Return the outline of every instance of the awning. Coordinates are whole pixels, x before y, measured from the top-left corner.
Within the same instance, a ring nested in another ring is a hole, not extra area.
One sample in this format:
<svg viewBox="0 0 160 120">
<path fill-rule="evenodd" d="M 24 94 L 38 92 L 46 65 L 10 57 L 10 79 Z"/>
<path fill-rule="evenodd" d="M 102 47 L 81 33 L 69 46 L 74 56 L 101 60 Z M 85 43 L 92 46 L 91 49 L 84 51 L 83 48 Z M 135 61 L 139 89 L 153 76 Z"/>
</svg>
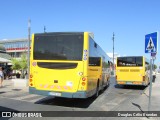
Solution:
<svg viewBox="0 0 160 120">
<path fill-rule="evenodd" d="M 4 58 L 3 58 L 0 57 L 0 63 L 10 63 L 12 61 Z"/>
<path fill-rule="evenodd" d="M 9 60 L 7 59 L 11 59 L 11 56 L 10 55 L 6 53 L 1 53 L 0 51 L 0 58 L 3 58 Z"/>
</svg>

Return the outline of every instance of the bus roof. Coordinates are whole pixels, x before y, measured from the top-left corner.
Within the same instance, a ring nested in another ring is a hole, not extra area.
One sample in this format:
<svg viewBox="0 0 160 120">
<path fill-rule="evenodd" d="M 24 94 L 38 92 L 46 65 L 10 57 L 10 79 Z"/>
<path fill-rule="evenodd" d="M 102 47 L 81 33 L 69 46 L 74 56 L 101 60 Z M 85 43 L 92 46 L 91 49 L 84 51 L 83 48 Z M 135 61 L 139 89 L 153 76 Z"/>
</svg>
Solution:
<svg viewBox="0 0 160 120">
<path fill-rule="evenodd" d="M 146 57 L 144 56 L 120 56 L 122 57 L 118 57 L 116 58 L 121 58 L 132 57 Z"/>
<path fill-rule="evenodd" d="M 39 35 L 52 34 L 83 34 L 85 32 L 45 32 L 43 33 L 34 33 L 35 35 Z"/>
</svg>

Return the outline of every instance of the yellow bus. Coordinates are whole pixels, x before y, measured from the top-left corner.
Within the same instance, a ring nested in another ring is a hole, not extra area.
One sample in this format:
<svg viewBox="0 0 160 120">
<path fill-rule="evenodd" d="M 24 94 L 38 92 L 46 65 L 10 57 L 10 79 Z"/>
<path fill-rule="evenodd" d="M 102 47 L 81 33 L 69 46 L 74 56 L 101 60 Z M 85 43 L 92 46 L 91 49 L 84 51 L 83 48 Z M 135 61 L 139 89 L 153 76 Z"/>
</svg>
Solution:
<svg viewBox="0 0 160 120">
<path fill-rule="evenodd" d="M 97 97 L 100 91 L 109 84 L 110 71 L 109 66 L 109 62 L 110 64 L 109 58 L 106 54 L 94 40 L 93 34 L 88 32 L 53 32 L 49 33 L 38 33 L 32 35 L 32 40 L 30 60 L 30 67 L 29 90 L 30 94 L 36 94 L 48 96 L 53 96 L 71 98 L 86 98 L 90 97 L 94 95 Z"/>
<path fill-rule="evenodd" d="M 143 56 L 127 56 L 123 57 L 117 57 L 116 62 L 116 83 L 119 85 L 138 85 L 147 86 L 149 83 L 149 61 Z"/>
</svg>

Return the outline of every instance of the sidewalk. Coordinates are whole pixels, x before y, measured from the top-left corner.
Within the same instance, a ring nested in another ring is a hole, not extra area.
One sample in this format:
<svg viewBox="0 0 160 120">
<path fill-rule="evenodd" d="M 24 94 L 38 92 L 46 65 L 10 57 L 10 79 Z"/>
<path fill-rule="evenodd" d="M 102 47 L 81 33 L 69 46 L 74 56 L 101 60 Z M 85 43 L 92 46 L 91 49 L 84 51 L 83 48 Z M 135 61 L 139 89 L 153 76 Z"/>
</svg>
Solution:
<svg viewBox="0 0 160 120">
<path fill-rule="evenodd" d="M 157 76 L 154 84 L 153 82 L 152 84 L 151 99 L 151 110 L 156 111 L 160 111 L 160 79 L 157 78 L 160 78 L 160 74 L 157 74 Z M 150 86 L 146 89 L 145 94 L 146 95 L 148 102 L 149 100 L 149 96 Z"/>
<path fill-rule="evenodd" d="M 152 83 L 151 99 L 151 102 L 150 111 L 160 111 L 160 79 L 157 78 L 160 78 L 160 74 L 158 74 L 156 78 L 155 83 Z M 135 107 L 136 105 L 138 109 L 142 111 L 148 111 L 149 99 L 149 97 L 150 85 L 149 85 L 139 98 L 134 98 L 136 99 L 132 100 L 133 103 L 131 104 L 136 104 Z"/>
<path fill-rule="evenodd" d="M 24 92 L 28 92 L 28 87 L 15 87 L 14 84 L 13 80 L 17 80 L 15 79 L 10 79 L 8 80 L 4 80 L 3 82 L 3 86 L 4 87 L 0 88 L 0 95 L 5 97 L 6 96 L 11 95 L 9 96 L 14 96 L 15 94 L 15 96 L 20 93 Z"/>
</svg>

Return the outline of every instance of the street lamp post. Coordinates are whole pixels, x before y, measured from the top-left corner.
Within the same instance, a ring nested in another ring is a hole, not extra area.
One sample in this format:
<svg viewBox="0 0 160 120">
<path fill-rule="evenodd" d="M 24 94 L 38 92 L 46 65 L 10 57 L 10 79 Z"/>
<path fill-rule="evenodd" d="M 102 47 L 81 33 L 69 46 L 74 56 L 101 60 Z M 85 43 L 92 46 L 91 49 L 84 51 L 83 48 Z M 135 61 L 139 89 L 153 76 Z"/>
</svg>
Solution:
<svg viewBox="0 0 160 120">
<path fill-rule="evenodd" d="M 46 33 L 46 26 L 44 26 L 44 33 Z"/>
<path fill-rule="evenodd" d="M 113 39 L 112 37 L 113 43 L 113 76 L 114 74 L 114 37 L 115 35 L 113 31 Z"/>
<path fill-rule="evenodd" d="M 31 20 L 29 18 L 28 23 L 28 76 L 27 76 L 29 80 L 30 67 L 30 28 Z"/>
</svg>

